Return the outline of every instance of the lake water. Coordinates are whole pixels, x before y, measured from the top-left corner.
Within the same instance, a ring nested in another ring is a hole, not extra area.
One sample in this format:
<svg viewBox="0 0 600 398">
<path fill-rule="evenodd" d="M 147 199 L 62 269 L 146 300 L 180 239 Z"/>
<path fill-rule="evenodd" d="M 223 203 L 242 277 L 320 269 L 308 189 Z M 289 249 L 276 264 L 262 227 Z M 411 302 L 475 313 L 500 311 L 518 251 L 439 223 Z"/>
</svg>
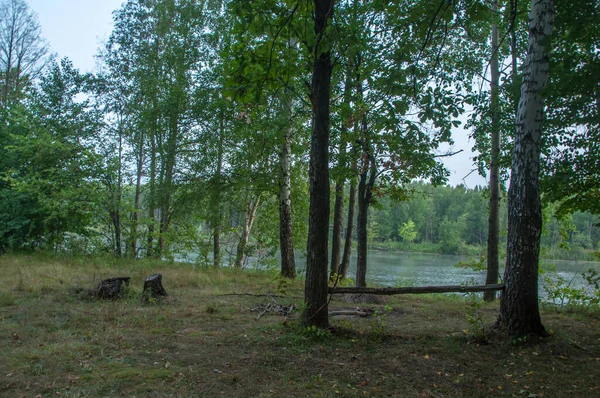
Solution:
<svg viewBox="0 0 600 398">
<path fill-rule="evenodd" d="M 462 256 L 434 254 L 373 251 L 368 253 L 367 280 L 368 287 L 373 285 L 394 287 L 407 286 L 433 286 L 438 285 L 485 284 L 485 272 L 479 272 L 455 266 L 460 262 L 467 262 L 470 258 Z M 600 271 L 600 263 L 588 262 L 580 262 L 557 260 L 543 260 L 544 268 L 555 268 L 557 274 L 565 279 L 574 288 L 578 288 L 588 284 L 583 279 L 581 274 L 591 268 Z M 351 263 L 348 275 L 353 280 L 356 272 L 356 254 L 351 257 Z M 305 259 L 297 256 L 298 266 L 303 269 L 305 265 Z M 540 296 L 545 296 L 540 282 Z"/>
<path fill-rule="evenodd" d="M 372 251 L 368 253 L 367 286 L 386 286 L 390 287 L 411 286 L 425 286 L 475 284 L 481 285 L 485 284 L 485 272 L 479 272 L 455 266 L 460 262 L 468 262 L 470 258 L 462 256 L 422 253 Z M 546 275 L 558 275 L 565 279 L 572 288 L 579 288 L 588 284 L 580 275 L 591 268 L 600 272 L 600 263 L 556 260 L 543 260 L 544 268 L 555 268 L 556 274 L 550 272 Z M 351 258 L 351 263 L 348 275 L 351 279 L 355 279 L 356 267 L 356 253 L 354 252 Z M 297 252 L 296 257 L 296 264 L 300 274 L 304 271 L 306 259 Z M 254 266 L 256 259 L 251 257 L 248 262 L 250 267 Z M 545 297 L 541 280 L 540 282 L 540 296 Z M 193 261 L 193 257 L 188 257 L 185 261 Z"/>
</svg>

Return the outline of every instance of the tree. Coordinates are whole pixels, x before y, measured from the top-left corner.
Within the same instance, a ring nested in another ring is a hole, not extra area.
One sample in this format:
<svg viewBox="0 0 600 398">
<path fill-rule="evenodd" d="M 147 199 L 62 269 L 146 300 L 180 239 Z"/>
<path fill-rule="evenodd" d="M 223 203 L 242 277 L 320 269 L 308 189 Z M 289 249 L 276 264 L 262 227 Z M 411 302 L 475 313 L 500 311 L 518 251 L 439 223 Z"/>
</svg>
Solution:
<svg viewBox="0 0 600 398">
<path fill-rule="evenodd" d="M 507 258 L 504 278 L 505 288 L 501 301 L 499 322 L 507 328 L 512 337 L 517 338 L 531 334 L 542 335 L 546 333 L 540 317 L 538 303 L 538 276 L 539 250 L 542 222 L 539 185 L 542 132 L 543 99 L 542 93 L 547 83 L 549 68 L 549 47 L 547 41 L 551 34 L 554 22 L 554 0 L 532 0 L 530 13 L 529 40 L 527 55 L 523 67 L 523 79 L 516 123 L 515 139 L 508 200 L 508 218 Z"/>
<path fill-rule="evenodd" d="M 557 9 L 555 29 L 552 39 L 553 47 L 550 63 L 550 74 L 546 96 L 546 117 L 544 124 L 547 134 L 544 152 L 542 186 L 545 201 L 559 202 L 559 213 L 568 213 L 577 210 L 600 214 L 600 191 L 596 177 L 600 174 L 600 96 L 600 55 L 597 50 L 600 45 L 600 32 L 597 28 L 600 16 L 600 4 L 593 0 L 583 0 L 575 2 L 557 0 Z"/>
<path fill-rule="evenodd" d="M 500 139 L 499 108 L 498 104 L 499 98 L 499 77 L 500 73 L 498 60 L 499 56 L 499 43 L 498 22 L 492 23 L 491 44 L 491 52 L 492 52 L 490 65 L 491 79 L 490 84 L 491 88 L 490 92 L 491 98 L 490 104 L 491 120 L 491 143 L 489 184 L 490 190 L 489 213 L 487 253 L 487 265 L 486 284 L 495 284 L 498 282 L 499 270 L 498 245 L 499 247 L 499 221 L 500 199 L 500 177 L 499 173 Z M 484 301 L 494 301 L 496 296 L 496 291 L 486 291 L 484 294 Z M 494 0 L 492 4 L 492 12 L 498 13 L 498 0 Z"/>
<path fill-rule="evenodd" d="M 329 155 L 330 89 L 332 69 L 330 41 L 331 30 L 328 26 L 334 14 L 334 0 L 314 0 L 314 28 L 315 40 L 312 49 L 314 60 L 312 78 L 309 95 L 312 106 L 312 129 L 309 170 L 310 186 L 310 200 L 309 233 L 307 249 L 306 279 L 305 288 L 305 302 L 307 306 L 304 312 L 304 321 L 307 325 L 325 328 L 329 326 L 327 298 L 328 270 L 328 242 L 330 190 L 329 185 Z"/>
<path fill-rule="evenodd" d="M 2 90 L 0 102 L 5 109 L 20 96 L 26 85 L 37 77 L 45 65 L 48 46 L 41 37 L 41 29 L 35 13 L 31 11 L 24 0 L 1 0 L 0 5 L 0 73 L 2 77 Z"/>
<path fill-rule="evenodd" d="M 68 249 L 67 245 L 78 240 L 84 241 L 94 235 L 93 228 L 99 208 L 99 191 L 96 177 L 100 164 L 98 155 L 95 151 L 94 142 L 102 123 L 100 112 L 89 98 L 90 75 L 81 75 L 68 60 L 64 58 L 59 65 L 54 63 L 43 76 L 28 102 L 29 108 L 24 110 L 25 116 L 20 122 L 18 134 L 13 135 L 13 144 L 9 149 L 16 156 L 5 176 L 8 183 L 6 189 L 17 193 L 22 203 L 19 207 L 27 212 L 28 233 L 17 240 L 13 234 L 10 244 L 16 248 L 26 244 L 32 247 L 42 247 L 56 251 Z"/>
<path fill-rule="evenodd" d="M 416 231 L 415 224 L 410 218 L 407 223 L 403 223 L 403 224 L 399 231 L 399 234 L 402 239 L 407 242 L 412 242 L 417 238 L 418 232 Z"/>
<path fill-rule="evenodd" d="M 128 247 L 134 256 L 143 248 L 147 256 L 169 255 L 176 234 L 169 231 L 175 221 L 182 225 L 184 211 L 196 211 L 184 204 L 199 174 L 206 171 L 197 169 L 198 159 L 204 153 L 202 144 L 213 123 L 201 109 L 205 97 L 218 98 L 216 85 L 209 80 L 213 71 L 206 67 L 212 65 L 216 57 L 212 33 L 211 7 L 219 8 L 218 2 L 200 3 L 189 0 L 170 0 L 162 2 L 143 0 L 128 0 L 115 14 L 115 26 L 103 55 L 114 92 L 113 97 L 124 98 L 127 121 L 131 127 L 123 138 L 133 164 L 124 164 L 135 170 L 135 198 L 130 213 L 130 234 Z M 213 111 L 222 102 L 216 102 Z"/>
<path fill-rule="evenodd" d="M 356 52 L 357 119 L 360 127 L 356 139 L 361 151 L 358 167 L 357 263 L 356 284 L 361 287 L 366 286 L 368 225 L 369 208 L 381 197 L 388 194 L 397 200 L 406 200 L 411 193 L 403 188 L 414 179 L 425 178 L 437 183 L 444 182 L 448 174 L 435 153 L 442 142 L 451 142 L 451 128 L 460 125 L 458 117 L 462 110 L 465 93 L 470 90 L 470 83 L 478 63 L 469 55 L 458 51 L 467 41 L 463 28 L 453 16 L 457 11 L 452 3 L 432 3 L 415 1 L 403 3 L 401 7 L 391 2 L 384 2 L 373 8 L 370 2 L 360 2 L 357 25 L 362 26 L 356 40 L 361 46 Z M 424 20 L 423 15 L 432 16 Z"/>
</svg>

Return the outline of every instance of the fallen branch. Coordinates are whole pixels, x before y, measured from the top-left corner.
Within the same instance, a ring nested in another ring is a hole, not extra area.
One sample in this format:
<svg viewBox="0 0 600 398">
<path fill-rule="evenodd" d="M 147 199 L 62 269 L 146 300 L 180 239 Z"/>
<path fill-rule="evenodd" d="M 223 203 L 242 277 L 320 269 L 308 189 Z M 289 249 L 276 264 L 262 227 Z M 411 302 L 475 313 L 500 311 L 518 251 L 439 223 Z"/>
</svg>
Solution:
<svg viewBox="0 0 600 398">
<path fill-rule="evenodd" d="M 328 294 L 362 294 L 385 295 L 412 294 L 439 293 L 453 293 L 480 292 L 492 290 L 504 290 L 504 284 L 490 284 L 492 285 L 472 286 L 423 286 L 421 287 L 377 288 L 345 287 L 328 288 Z"/>
<path fill-rule="evenodd" d="M 335 311 L 329 312 L 329 317 L 342 316 L 355 316 L 366 317 L 372 314 L 372 311 L 359 311 L 344 310 L 340 311 Z"/>
<path fill-rule="evenodd" d="M 240 296 L 261 297 L 270 297 L 285 298 L 300 299 L 303 297 L 295 296 L 279 295 L 266 293 L 264 294 L 239 293 L 238 293 L 228 293 L 224 294 L 220 294 L 215 296 Z"/>
<path fill-rule="evenodd" d="M 282 305 L 276 301 L 273 296 L 267 296 L 271 298 L 271 302 L 266 304 L 259 304 L 250 310 L 254 312 L 260 311 L 259 315 L 256 318 L 256 320 L 260 319 L 262 316 L 268 312 L 276 313 L 277 314 L 286 317 L 292 313 L 296 308 L 294 304 L 290 304 L 289 306 Z"/>
</svg>

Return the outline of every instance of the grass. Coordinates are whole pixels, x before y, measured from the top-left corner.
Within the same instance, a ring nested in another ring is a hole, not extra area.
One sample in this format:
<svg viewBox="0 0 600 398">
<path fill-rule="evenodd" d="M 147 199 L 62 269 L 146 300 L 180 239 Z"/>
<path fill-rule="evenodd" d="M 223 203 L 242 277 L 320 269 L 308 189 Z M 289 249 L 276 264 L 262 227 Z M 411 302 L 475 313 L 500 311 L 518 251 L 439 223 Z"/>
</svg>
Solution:
<svg viewBox="0 0 600 398">
<path fill-rule="evenodd" d="M 270 274 L 222 269 L 195 268 L 189 265 L 78 258 L 63 259 L 40 256 L 0 256 L 0 397 L 219 397 L 395 397 L 587 397 L 600 395 L 600 330 L 597 313 L 543 312 L 544 325 L 554 332 L 551 337 L 524 345 L 513 344 L 498 332 L 486 332 L 486 338 L 473 338 L 472 331 L 480 327 L 466 320 L 474 307 L 465 298 L 449 296 L 399 296 L 385 300 L 385 304 L 354 303 L 333 299 L 331 309 L 376 308 L 379 316 L 364 318 L 333 318 L 334 331 L 307 330 L 297 323 L 268 313 L 260 318 L 250 310 L 268 299 L 250 295 L 276 291 L 277 280 Z M 120 301 L 103 302 L 86 300 L 75 293 L 77 287 L 90 288 L 107 276 L 132 276 L 131 295 Z M 157 272 L 163 273 L 163 283 L 171 298 L 161 304 L 145 305 L 138 299 L 144 277 Z M 294 281 L 287 289 L 288 296 L 276 298 L 281 304 L 302 303 L 302 281 Z M 498 304 L 482 304 L 477 310 L 484 325 L 492 324 L 498 311 Z"/>
</svg>

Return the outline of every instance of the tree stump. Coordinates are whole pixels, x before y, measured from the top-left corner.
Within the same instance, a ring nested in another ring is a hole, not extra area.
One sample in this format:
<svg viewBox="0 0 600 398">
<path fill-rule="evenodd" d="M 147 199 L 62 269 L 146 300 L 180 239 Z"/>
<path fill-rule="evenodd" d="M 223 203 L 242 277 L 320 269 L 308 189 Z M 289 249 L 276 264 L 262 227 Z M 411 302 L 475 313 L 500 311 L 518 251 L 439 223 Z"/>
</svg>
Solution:
<svg viewBox="0 0 600 398">
<path fill-rule="evenodd" d="M 148 302 L 152 299 L 159 300 L 163 297 L 168 296 L 162 284 L 162 274 L 155 274 L 146 278 L 144 285 L 142 296 L 144 301 Z"/>
<path fill-rule="evenodd" d="M 127 288 L 129 285 L 131 277 L 115 277 L 103 280 L 98 284 L 96 288 L 90 291 L 90 295 L 92 295 L 100 299 L 110 300 L 120 298 L 123 292 L 122 289 L 123 282 Z"/>
</svg>

